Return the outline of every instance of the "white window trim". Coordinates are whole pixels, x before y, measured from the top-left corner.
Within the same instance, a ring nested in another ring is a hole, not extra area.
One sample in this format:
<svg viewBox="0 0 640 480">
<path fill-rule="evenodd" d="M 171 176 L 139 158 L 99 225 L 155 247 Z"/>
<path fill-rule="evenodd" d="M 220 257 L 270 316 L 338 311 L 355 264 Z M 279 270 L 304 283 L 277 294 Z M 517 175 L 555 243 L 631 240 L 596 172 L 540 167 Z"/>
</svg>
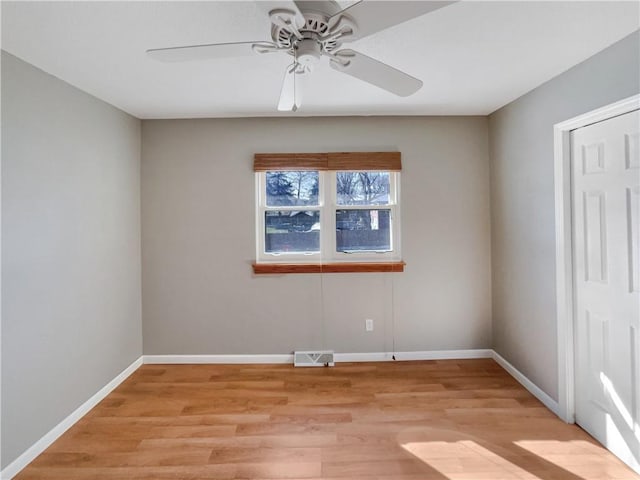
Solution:
<svg viewBox="0 0 640 480">
<path fill-rule="evenodd" d="M 255 172 L 256 208 L 256 262 L 263 264 L 275 264 L 284 263 L 288 264 L 394 262 L 401 261 L 401 240 L 400 171 L 378 170 L 390 173 L 390 203 L 383 205 L 337 205 L 336 170 L 319 170 L 319 191 L 318 206 L 288 206 L 266 207 L 266 171 Z M 391 252 L 336 252 L 336 210 L 363 209 L 391 209 Z M 320 235 L 320 252 L 292 253 L 280 253 L 274 254 L 265 252 L 265 212 L 269 210 L 292 211 L 298 211 L 303 210 L 319 210 L 321 222 Z M 290 169 L 279 169 L 279 171 L 295 171 L 295 167 Z M 349 170 L 353 171 L 375 171 L 373 170 Z"/>
</svg>

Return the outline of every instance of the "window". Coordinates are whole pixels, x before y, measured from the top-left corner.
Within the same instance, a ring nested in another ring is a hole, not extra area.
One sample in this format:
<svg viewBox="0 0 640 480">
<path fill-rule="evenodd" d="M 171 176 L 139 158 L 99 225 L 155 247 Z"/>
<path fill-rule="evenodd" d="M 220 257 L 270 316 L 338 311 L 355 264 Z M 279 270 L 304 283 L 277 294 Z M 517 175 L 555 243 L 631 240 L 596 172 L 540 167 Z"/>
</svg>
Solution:
<svg viewBox="0 0 640 480">
<path fill-rule="evenodd" d="M 320 254 L 320 217 L 319 186 L 320 176 L 318 171 L 265 171 L 260 188 L 260 194 L 264 196 L 264 206 L 262 213 L 264 223 L 260 233 L 264 235 L 264 245 L 261 252 L 268 256 L 284 254 Z"/>
<path fill-rule="evenodd" d="M 326 271 L 354 271 L 355 264 L 367 264 L 361 269 L 367 271 L 400 271 L 400 211 L 399 198 L 400 156 L 398 152 L 368 153 L 300 154 L 256 154 L 254 169 L 256 173 L 256 200 L 257 260 L 253 270 L 257 273 Z M 258 269 L 256 265 L 295 265 L 290 269 Z M 332 269 L 328 268 L 334 264 L 350 264 Z M 302 265 L 315 265 L 306 270 Z"/>
<path fill-rule="evenodd" d="M 396 206 L 395 195 L 396 189 L 391 190 L 392 179 L 396 174 L 385 171 L 347 171 L 343 172 L 335 172 L 335 196 L 336 252 L 346 253 L 363 252 L 374 252 L 379 253 L 393 252 L 392 232 L 393 234 L 392 221 L 396 216 L 391 210 Z"/>
</svg>

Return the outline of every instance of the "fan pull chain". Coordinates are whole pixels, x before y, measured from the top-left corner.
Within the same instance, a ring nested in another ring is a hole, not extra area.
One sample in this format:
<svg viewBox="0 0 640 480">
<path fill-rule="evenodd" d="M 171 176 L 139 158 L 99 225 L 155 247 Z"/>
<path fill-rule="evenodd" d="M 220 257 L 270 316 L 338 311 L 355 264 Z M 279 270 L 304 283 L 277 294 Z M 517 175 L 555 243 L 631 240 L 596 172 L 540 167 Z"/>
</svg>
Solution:
<svg viewBox="0 0 640 480">
<path fill-rule="evenodd" d="M 294 57 L 293 80 L 293 101 L 292 112 L 296 112 L 298 108 L 297 104 L 296 85 L 296 78 L 298 66 L 297 53 L 297 47 L 295 44 L 293 50 Z"/>
</svg>

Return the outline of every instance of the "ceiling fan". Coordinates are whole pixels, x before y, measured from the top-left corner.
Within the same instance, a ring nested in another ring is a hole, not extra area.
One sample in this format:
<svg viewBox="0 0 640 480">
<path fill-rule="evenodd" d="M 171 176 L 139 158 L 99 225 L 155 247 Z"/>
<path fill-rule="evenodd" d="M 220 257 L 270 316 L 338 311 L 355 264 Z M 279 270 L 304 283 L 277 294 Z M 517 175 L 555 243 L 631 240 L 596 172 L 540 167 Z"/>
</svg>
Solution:
<svg viewBox="0 0 640 480">
<path fill-rule="evenodd" d="M 455 1 L 395 1 L 383 2 L 371 0 L 346 1 L 323 1 L 297 0 L 276 2 L 278 7 L 269 11 L 271 26 L 271 41 L 254 41 L 197 45 L 152 49 L 146 51 L 149 56 L 159 61 L 174 62 L 232 57 L 256 54 L 283 53 L 292 57 L 292 62 L 286 69 L 278 106 L 279 111 L 296 111 L 301 103 L 300 80 L 310 74 L 323 57 L 327 57 L 330 67 L 402 97 L 411 95 L 419 90 L 423 84 L 421 80 L 352 49 L 341 48 L 343 43 L 349 43 L 448 5 Z M 262 2 L 269 5 L 274 2 Z"/>
</svg>

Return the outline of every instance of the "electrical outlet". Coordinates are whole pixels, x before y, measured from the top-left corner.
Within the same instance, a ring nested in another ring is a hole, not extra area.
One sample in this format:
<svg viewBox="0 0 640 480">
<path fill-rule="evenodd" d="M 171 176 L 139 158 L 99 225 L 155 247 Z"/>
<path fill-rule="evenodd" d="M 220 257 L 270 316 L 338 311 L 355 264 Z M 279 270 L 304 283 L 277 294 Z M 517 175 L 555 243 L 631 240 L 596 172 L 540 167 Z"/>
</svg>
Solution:
<svg viewBox="0 0 640 480">
<path fill-rule="evenodd" d="M 365 330 L 368 332 L 370 332 L 374 330 L 374 323 L 373 319 L 366 319 L 365 322 Z"/>
</svg>

